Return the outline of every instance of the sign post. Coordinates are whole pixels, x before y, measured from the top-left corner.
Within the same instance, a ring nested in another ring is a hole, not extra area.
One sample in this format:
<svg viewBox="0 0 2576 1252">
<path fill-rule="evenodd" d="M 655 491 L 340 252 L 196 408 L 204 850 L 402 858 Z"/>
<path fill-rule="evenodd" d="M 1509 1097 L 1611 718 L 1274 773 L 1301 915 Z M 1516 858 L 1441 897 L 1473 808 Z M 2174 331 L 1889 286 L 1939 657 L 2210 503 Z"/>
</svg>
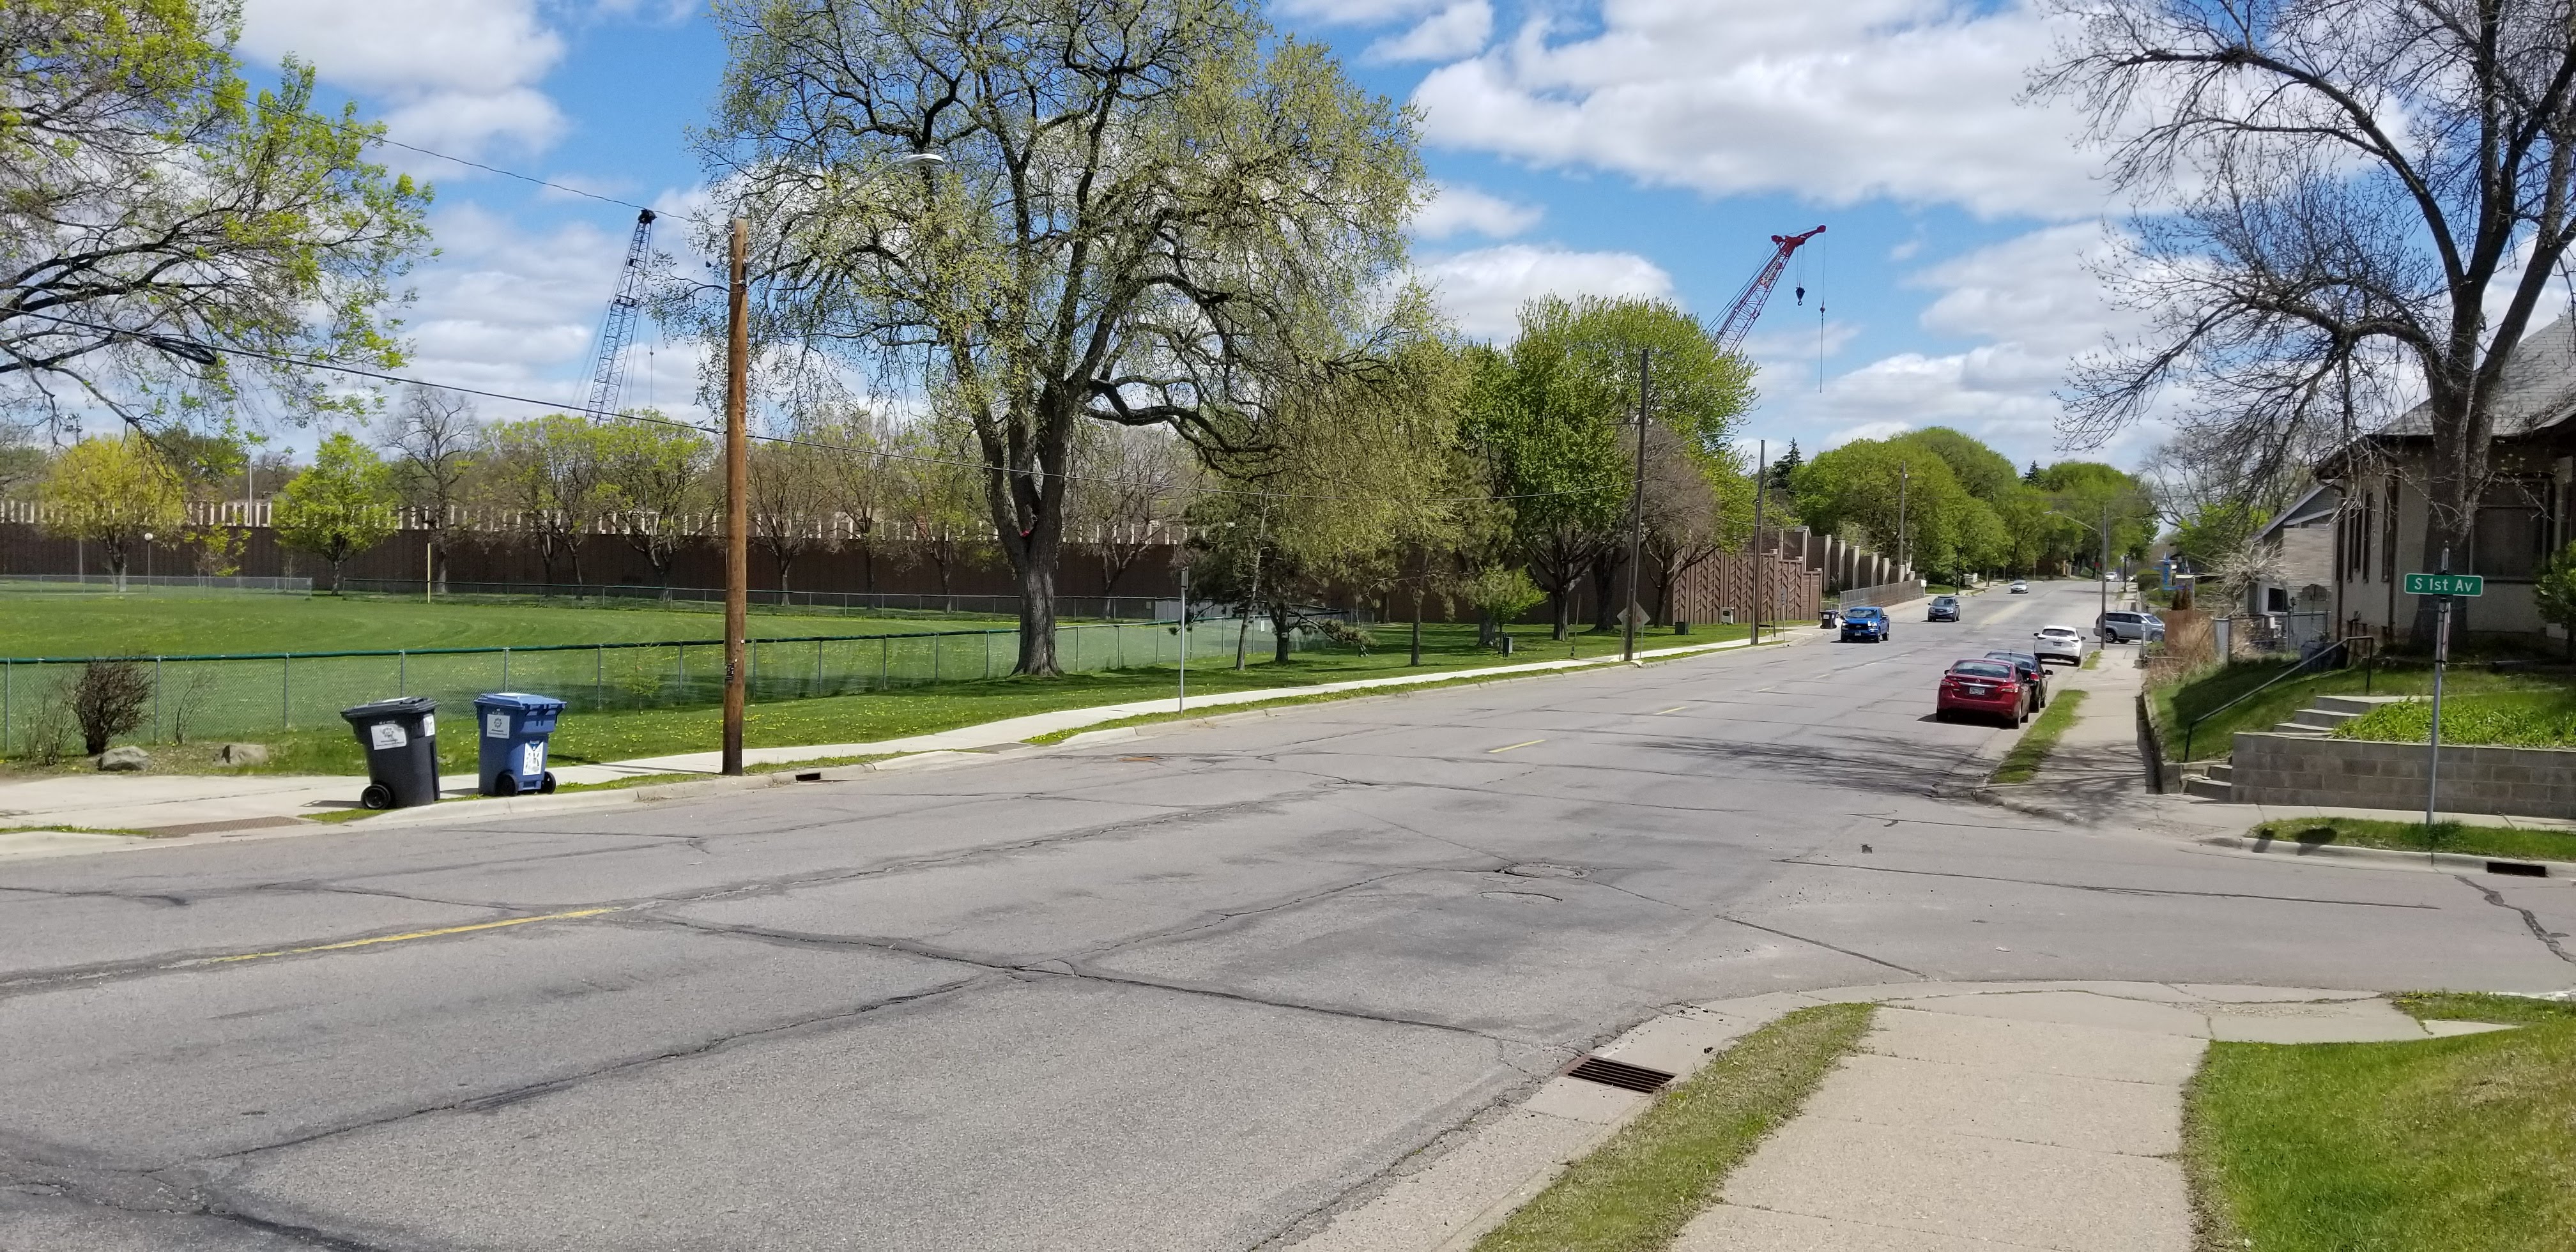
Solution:
<svg viewBox="0 0 2576 1252">
<path fill-rule="evenodd" d="M 2437 807 L 2439 754 L 2441 738 L 2441 719 L 2450 622 L 2456 598 L 2483 596 L 2483 577 L 2476 575 L 2455 575 L 2448 572 L 2450 553 L 2445 547 L 2439 573 L 2408 573 L 2403 581 L 2408 594 L 2437 596 L 2437 627 L 2434 645 L 2434 670 L 2430 729 L 2428 738 L 2427 794 L 2425 811 L 2428 845 Z"/>
</svg>

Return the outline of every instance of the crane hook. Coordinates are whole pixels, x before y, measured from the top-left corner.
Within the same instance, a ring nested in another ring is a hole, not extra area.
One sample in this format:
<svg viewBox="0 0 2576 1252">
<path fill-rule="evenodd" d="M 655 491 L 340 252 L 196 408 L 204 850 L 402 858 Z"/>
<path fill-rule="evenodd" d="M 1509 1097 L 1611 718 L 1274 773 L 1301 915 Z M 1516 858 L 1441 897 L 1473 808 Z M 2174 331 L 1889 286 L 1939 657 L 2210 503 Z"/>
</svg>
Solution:
<svg viewBox="0 0 2576 1252">
<path fill-rule="evenodd" d="M 1793 288 L 1794 297 L 1798 306 L 1803 308 L 1803 297 L 1805 293 L 1805 288 L 1801 285 Z"/>
</svg>

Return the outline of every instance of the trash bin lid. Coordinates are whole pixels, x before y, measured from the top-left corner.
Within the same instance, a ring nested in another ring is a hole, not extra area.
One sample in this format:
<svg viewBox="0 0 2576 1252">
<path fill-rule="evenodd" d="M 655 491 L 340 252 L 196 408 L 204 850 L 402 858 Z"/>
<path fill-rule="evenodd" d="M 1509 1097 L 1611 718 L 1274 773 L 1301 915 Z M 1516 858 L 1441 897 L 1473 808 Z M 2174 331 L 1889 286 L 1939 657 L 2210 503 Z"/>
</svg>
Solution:
<svg viewBox="0 0 2576 1252">
<path fill-rule="evenodd" d="M 473 702 L 478 712 L 511 710 L 536 714 L 559 712 L 565 707 L 565 700 L 529 693 L 503 692 L 478 695 Z"/>
<path fill-rule="evenodd" d="M 433 713 L 438 705 L 435 699 L 423 696 L 403 696 L 376 701 L 341 710 L 341 716 L 354 723 L 360 723 Z"/>
</svg>

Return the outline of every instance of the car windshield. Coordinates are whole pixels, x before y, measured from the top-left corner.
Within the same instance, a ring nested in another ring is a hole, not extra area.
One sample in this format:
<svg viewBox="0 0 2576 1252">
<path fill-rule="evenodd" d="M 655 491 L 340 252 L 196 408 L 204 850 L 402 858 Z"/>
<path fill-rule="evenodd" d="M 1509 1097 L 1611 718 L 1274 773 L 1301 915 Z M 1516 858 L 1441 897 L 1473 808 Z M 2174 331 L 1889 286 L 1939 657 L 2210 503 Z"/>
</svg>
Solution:
<svg viewBox="0 0 2576 1252">
<path fill-rule="evenodd" d="M 1954 597 L 1947 596 L 1941 596 L 1935 598 L 1932 603 L 1937 607 L 1948 607 L 1953 606 L 1957 603 Z"/>
<path fill-rule="evenodd" d="M 1994 679 L 2004 679 L 2014 676 L 2012 667 L 1999 663 L 1986 661 L 1961 661 L 1952 667 L 1950 671 L 1953 676 Z"/>
<path fill-rule="evenodd" d="M 1862 607 L 1846 611 L 1845 616 L 1854 619 L 1872 619 L 1878 616 L 1878 609 Z"/>
<path fill-rule="evenodd" d="M 2032 654 L 1999 651 L 1988 653 L 1989 657 L 2012 662 L 2017 665 L 2030 666 L 2036 665 L 2036 657 Z"/>
</svg>

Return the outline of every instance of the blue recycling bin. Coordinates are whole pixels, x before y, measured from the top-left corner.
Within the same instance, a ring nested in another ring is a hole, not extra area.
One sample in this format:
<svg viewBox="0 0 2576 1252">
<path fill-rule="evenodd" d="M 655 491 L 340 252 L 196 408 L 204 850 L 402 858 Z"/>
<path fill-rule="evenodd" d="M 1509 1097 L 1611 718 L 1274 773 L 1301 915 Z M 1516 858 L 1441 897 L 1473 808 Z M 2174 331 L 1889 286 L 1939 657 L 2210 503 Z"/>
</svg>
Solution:
<svg viewBox="0 0 2576 1252">
<path fill-rule="evenodd" d="M 492 693 L 478 696 L 474 702 L 479 733 L 478 770 L 482 795 L 509 796 L 530 792 L 551 794 L 557 786 L 553 774 L 545 768 L 549 738 L 566 703 L 560 699 L 525 693 Z"/>
</svg>

